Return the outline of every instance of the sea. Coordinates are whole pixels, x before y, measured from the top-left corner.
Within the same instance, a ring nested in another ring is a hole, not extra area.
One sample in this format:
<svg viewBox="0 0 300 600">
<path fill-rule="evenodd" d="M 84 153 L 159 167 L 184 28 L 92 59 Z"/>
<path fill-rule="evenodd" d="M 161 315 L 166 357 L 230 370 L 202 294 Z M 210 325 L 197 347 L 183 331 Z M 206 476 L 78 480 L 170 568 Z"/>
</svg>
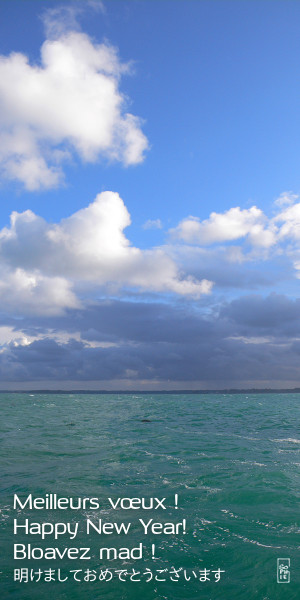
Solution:
<svg viewBox="0 0 300 600">
<path fill-rule="evenodd" d="M 292 600 L 300 597 L 299 489 L 300 443 L 299 420 L 300 393 L 41 393 L 1 393 L 1 545 L 1 600 L 36 600 Z M 69 533 L 54 535 L 56 524 L 67 525 L 78 533 L 72 540 Z M 46 508 L 46 500 L 50 496 L 66 500 L 63 508 Z M 73 548 L 70 556 L 46 558 L 47 550 L 63 553 Z M 75 504 L 87 497 L 85 507 L 69 508 L 70 497 Z M 80 548 L 88 548 L 88 559 L 80 558 Z M 22 504 L 29 496 L 37 505 Z M 47 524 L 43 540 L 40 533 L 42 524 Z M 28 558 L 29 545 L 35 558 Z M 14 559 L 14 547 L 19 553 Z"/>
</svg>

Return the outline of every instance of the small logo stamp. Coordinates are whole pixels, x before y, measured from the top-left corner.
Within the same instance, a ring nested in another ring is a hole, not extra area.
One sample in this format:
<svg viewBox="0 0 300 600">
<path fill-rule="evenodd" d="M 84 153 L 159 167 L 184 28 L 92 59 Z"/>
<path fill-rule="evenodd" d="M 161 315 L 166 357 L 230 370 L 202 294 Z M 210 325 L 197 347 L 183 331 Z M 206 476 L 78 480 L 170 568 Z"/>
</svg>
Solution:
<svg viewBox="0 0 300 600">
<path fill-rule="evenodd" d="M 277 583 L 290 583 L 290 558 L 277 558 Z"/>
</svg>

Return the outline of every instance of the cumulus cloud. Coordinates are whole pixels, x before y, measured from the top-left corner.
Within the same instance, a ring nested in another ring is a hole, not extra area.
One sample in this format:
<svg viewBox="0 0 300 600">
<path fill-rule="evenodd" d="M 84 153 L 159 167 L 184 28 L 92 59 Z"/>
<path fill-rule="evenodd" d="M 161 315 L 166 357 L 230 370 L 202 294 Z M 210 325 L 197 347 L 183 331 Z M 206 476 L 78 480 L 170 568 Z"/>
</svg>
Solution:
<svg viewBox="0 0 300 600">
<path fill-rule="evenodd" d="M 264 247 L 272 246 L 275 242 L 275 234 L 271 227 L 265 228 L 267 219 L 261 210 L 254 206 L 249 209 L 241 210 L 241 207 L 234 207 L 223 213 L 219 213 L 213 212 L 208 219 L 202 221 L 197 217 L 189 217 L 181 221 L 178 226 L 170 231 L 173 238 L 182 240 L 188 243 L 195 243 L 201 245 L 207 245 L 237 240 L 248 236 L 252 244 Z"/>
<path fill-rule="evenodd" d="M 30 210 L 12 213 L 10 225 L 0 230 L 0 250 L 2 281 L 0 288 L 0 302 L 9 308 L 14 306 L 9 301 L 9 291 L 14 285 L 24 310 L 28 311 L 30 303 L 34 310 L 55 311 L 63 310 L 100 293 L 112 295 L 121 291 L 138 292 L 170 293 L 195 298 L 211 293 L 214 281 L 216 289 L 267 289 L 295 277 L 295 271 L 300 272 L 299 234 L 300 228 L 300 203 L 295 203 L 279 210 L 278 214 L 268 219 L 256 206 L 243 211 L 239 208 L 234 208 L 222 214 L 213 213 L 206 221 L 194 221 L 197 231 L 191 234 L 195 244 L 187 243 L 190 238 L 186 233 L 186 244 L 176 237 L 180 227 L 169 244 L 142 250 L 132 244 L 124 231 L 131 223 L 130 215 L 123 201 L 117 193 L 108 191 L 100 193 L 91 204 L 57 223 L 48 223 Z M 233 239 L 238 233 L 245 237 Z"/>
<path fill-rule="evenodd" d="M 297 203 L 290 206 L 277 215 L 274 220 L 279 226 L 278 236 L 279 240 L 286 240 L 289 242 L 300 241 L 300 203 Z"/>
<path fill-rule="evenodd" d="M 177 226 L 169 231 L 173 255 L 189 255 L 191 259 L 200 250 L 203 254 L 205 247 L 209 248 L 208 255 L 209 263 L 214 254 L 219 253 L 223 254 L 222 263 L 225 258 L 230 272 L 231 270 L 230 263 L 238 263 L 267 261 L 275 257 L 285 257 L 293 266 L 296 272 L 296 277 L 300 278 L 300 202 L 297 202 L 299 196 L 291 192 L 284 192 L 274 203 L 275 213 L 270 218 L 254 205 L 248 209 L 233 207 L 223 213 L 212 212 L 208 218 L 201 221 L 199 217 L 191 216 L 182 220 Z M 192 247 L 198 249 L 193 252 Z"/>
<path fill-rule="evenodd" d="M 33 310 L 57 312 L 94 296 L 98 293 L 115 294 L 121 290 L 176 294 L 196 298 L 212 292 L 213 282 L 224 289 L 251 289 L 266 288 L 293 276 L 293 267 L 300 272 L 299 236 L 299 202 L 279 210 L 278 214 L 268 219 L 256 206 L 243 211 L 239 208 L 234 208 L 222 214 L 213 213 L 206 221 L 195 220 L 196 230 L 192 235 L 192 240 L 200 240 L 207 245 L 184 243 L 176 238 L 179 228 L 171 244 L 143 250 L 131 244 L 125 232 L 131 221 L 128 210 L 119 195 L 113 192 L 101 192 L 91 204 L 55 224 L 48 223 L 30 210 L 12 213 L 10 226 L 0 230 L 0 256 L 2 263 L 2 285 L 0 289 L 0 304 L 16 311 L 18 304 L 25 311 Z M 15 304 L 9 301 L 9 292 L 15 287 Z M 191 240 L 184 227 L 186 241 Z M 263 236 L 263 240 L 257 240 L 256 236 Z M 232 239 L 239 234 L 245 237 Z"/>
<path fill-rule="evenodd" d="M 21 268 L 16 268 L 12 270 L 0 268 L 0 306 L 2 311 L 22 315 L 27 313 L 52 314 L 58 314 L 63 311 L 67 307 L 77 307 L 81 305 L 71 288 L 71 283 L 64 278 L 57 276 L 49 277 L 42 274 L 37 270 L 25 270 Z"/>
<path fill-rule="evenodd" d="M 106 43 L 97 44 L 87 35 L 79 31 L 65 31 L 63 27 L 48 39 L 42 44 L 40 64 L 30 64 L 25 54 L 15 53 L 0 58 L 0 164 L 3 176 L 21 181 L 28 190 L 56 187 L 63 179 L 62 163 L 75 155 L 87 162 L 94 162 L 101 158 L 120 161 L 126 166 L 136 164 L 142 161 L 148 142 L 141 129 L 141 119 L 127 111 L 127 102 L 119 87 L 121 76 L 129 71 L 129 65 L 121 63 L 116 49 Z"/>
<path fill-rule="evenodd" d="M 55 311 L 67 306 L 74 307 L 77 301 L 72 288 L 77 286 L 97 289 L 101 286 L 116 291 L 121 287 L 127 287 L 158 292 L 172 292 L 177 294 L 198 297 L 211 291 L 212 282 L 205 279 L 200 281 L 190 276 L 181 274 L 174 260 L 161 248 L 142 250 L 131 245 L 123 230 L 130 225 L 131 221 L 127 208 L 118 194 L 113 192 L 103 192 L 87 207 L 78 211 L 57 224 L 50 224 L 29 210 L 20 213 L 12 212 L 10 227 L 3 228 L 0 232 L 0 256 L 6 273 L 0 293 L 0 300 L 8 305 L 7 296 L 14 291 L 18 303 L 18 290 L 22 296 L 22 310 L 26 311 L 27 305 L 31 302 L 34 309 Z"/>
</svg>

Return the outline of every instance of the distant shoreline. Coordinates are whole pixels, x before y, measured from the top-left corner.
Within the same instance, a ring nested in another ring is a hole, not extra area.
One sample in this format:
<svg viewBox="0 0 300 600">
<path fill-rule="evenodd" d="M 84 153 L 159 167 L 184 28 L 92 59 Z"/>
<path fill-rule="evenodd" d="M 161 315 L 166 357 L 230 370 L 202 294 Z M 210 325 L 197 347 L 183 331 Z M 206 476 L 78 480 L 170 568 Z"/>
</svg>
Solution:
<svg viewBox="0 0 300 600">
<path fill-rule="evenodd" d="M 183 394 L 242 394 L 251 393 L 259 394 L 294 393 L 300 393 L 300 388 L 290 388 L 274 389 L 268 388 L 262 389 L 251 388 L 249 389 L 218 389 L 196 390 L 118 390 L 76 390 L 72 389 L 68 390 L 59 390 L 61 389 L 53 390 L 42 389 L 22 390 L 0 390 L 0 394 L 8 393 L 38 394 L 91 394 L 95 395 L 100 394 L 118 394 L 127 395 L 138 394 L 142 395 L 155 394 L 178 395 Z"/>
</svg>

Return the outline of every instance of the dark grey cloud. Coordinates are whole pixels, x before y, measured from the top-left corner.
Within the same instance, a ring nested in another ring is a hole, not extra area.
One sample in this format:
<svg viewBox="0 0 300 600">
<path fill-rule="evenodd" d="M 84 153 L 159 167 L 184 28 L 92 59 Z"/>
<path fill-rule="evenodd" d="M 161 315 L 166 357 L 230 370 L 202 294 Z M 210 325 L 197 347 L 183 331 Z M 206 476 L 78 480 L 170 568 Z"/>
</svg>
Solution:
<svg viewBox="0 0 300 600">
<path fill-rule="evenodd" d="M 299 370 L 299 344 L 283 345 L 255 343 L 248 344 L 236 339 L 220 339 L 217 343 L 207 338 L 196 344 L 142 343 L 136 345 L 124 344 L 116 347 L 98 348 L 87 347 L 82 343 L 73 341 L 63 344 L 47 339 L 36 341 L 27 346 L 11 347 L 5 355 L 0 357 L 0 371 L 2 380 L 11 381 L 31 381 L 50 380 L 59 382 L 64 380 L 83 381 L 124 380 L 193 381 L 226 381 L 230 382 L 248 380 L 300 381 Z"/>
<path fill-rule="evenodd" d="M 235 327 L 240 327 L 240 330 L 248 333 L 252 332 L 252 335 L 259 334 L 268 333 L 278 337 L 279 335 L 292 336 L 300 332 L 300 299 L 291 299 L 281 294 L 272 293 L 265 298 L 259 295 L 248 295 L 235 300 L 223 307 L 220 312 L 221 317 L 229 319 Z"/>
<path fill-rule="evenodd" d="M 285 383 L 300 381 L 299 359 L 300 349 L 300 299 L 294 300 L 278 294 L 272 294 L 266 298 L 256 295 L 246 296 L 211 309 L 189 304 L 169 305 L 161 303 L 118 301 L 103 301 L 89 306 L 84 309 L 70 311 L 64 316 L 26 318 L 15 322 L 16 328 L 21 329 L 28 335 L 45 335 L 44 339 L 38 339 L 27 345 L 10 344 L 0 356 L 0 373 L 2 381 L 79 381 L 83 382 L 98 381 L 101 388 L 101 381 L 123 380 L 137 382 L 142 381 L 175 382 L 190 381 L 226 383 L 230 386 L 239 381 L 264 381 Z M 65 332 L 68 341 L 58 341 L 54 335 Z"/>
</svg>

